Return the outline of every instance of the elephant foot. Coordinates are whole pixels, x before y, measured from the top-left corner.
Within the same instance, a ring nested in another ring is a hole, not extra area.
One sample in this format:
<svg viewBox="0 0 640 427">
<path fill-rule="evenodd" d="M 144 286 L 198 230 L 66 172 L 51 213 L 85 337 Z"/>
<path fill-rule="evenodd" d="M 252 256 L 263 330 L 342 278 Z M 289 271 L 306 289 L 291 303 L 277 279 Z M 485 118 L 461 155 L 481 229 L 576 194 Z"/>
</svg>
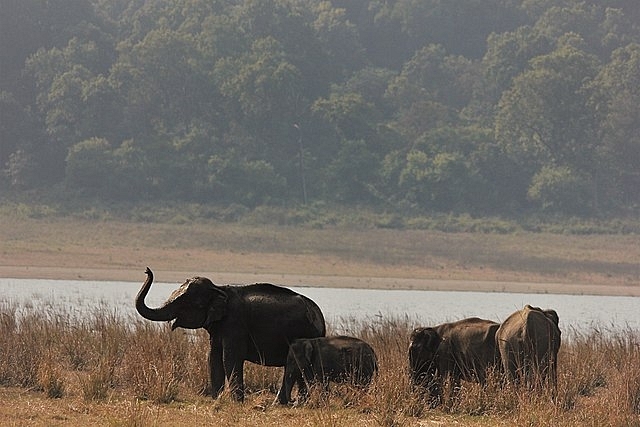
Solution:
<svg viewBox="0 0 640 427">
<path fill-rule="evenodd" d="M 289 400 L 285 397 L 282 394 L 278 393 L 275 398 L 273 404 L 287 405 L 289 402 Z"/>
</svg>

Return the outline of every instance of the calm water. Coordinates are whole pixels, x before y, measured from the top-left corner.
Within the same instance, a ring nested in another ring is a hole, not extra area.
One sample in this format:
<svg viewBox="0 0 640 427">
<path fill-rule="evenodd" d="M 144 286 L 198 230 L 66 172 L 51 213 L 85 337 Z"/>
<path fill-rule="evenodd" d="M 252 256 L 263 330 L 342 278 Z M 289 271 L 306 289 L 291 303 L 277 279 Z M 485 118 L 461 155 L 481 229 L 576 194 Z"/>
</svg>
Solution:
<svg viewBox="0 0 640 427">
<path fill-rule="evenodd" d="M 538 294 L 385 290 L 343 289 L 337 288 L 292 287 L 292 289 L 311 298 L 320 306 L 329 324 L 340 332 L 340 325 L 351 319 L 372 321 L 387 317 L 407 317 L 412 324 L 429 325 L 474 316 L 501 321 L 514 311 L 528 304 L 557 310 L 563 331 L 588 331 L 595 328 L 613 331 L 640 330 L 640 298 Z M 17 305 L 25 310 L 37 310 L 45 308 L 61 309 L 73 316 L 84 316 L 99 309 L 106 309 L 120 316 L 136 316 L 133 301 L 141 283 L 118 282 L 11 279 L 0 278 L 0 303 Z M 148 306 L 159 306 L 178 285 L 155 282 L 146 299 Z"/>
</svg>

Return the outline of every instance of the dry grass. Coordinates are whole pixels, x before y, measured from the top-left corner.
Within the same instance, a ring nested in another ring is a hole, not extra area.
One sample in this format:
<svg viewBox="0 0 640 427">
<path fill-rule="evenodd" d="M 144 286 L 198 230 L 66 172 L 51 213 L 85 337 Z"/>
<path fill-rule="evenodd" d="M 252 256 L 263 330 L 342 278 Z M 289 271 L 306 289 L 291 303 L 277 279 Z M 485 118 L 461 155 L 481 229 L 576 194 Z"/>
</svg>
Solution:
<svg viewBox="0 0 640 427">
<path fill-rule="evenodd" d="M 206 396 L 208 338 L 204 332 L 170 331 L 167 326 L 136 319 L 123 319 L 99 311 L 89 318 L 80 319 L 63 312 L 32 314 L 6 304 L 0 311 L 0 413 L 6 425 L 195 425 L 362 426 L 464 425 L 609 426 L 640 426 L 640 336 L 632 331 L 617 332 L 592 330 L 586 333 L 567 331 L 560 355 L 558 395 L 555 404 L 549 391 L 534 393 L 502 385 L 498 374 L 486 388 L 466 383 L 455 398 L 446 399 L 441 407 L 433 410 L 413 392 L 408 382 L 406 351 L 411 324 L 405 319 L 380 319 L 372 322 L 344 321 L 349 332 L 371 343 L 379 358 L 380 370 L 370 389 L 364 392 L 349 387 L 332 385 L 328 396 L 315 389 L 306 405 L 291 408 L 273 405 L 282 369 L 245 364 L 245 376 L 248 395 L 245 404 L 234 403 L 226 392 L 216 401 Z"/>
</svg>

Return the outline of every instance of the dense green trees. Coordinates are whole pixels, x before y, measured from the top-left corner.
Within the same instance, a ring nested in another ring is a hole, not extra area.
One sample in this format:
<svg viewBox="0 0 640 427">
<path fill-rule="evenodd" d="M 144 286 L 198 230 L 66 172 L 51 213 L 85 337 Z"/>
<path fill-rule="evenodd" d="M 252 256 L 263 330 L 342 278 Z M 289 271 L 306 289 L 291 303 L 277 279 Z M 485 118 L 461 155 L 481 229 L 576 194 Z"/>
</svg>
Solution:
<svg viewBox="0 0 640 427">
<path fill-rule="evenodd" d="M 411 1 L 213 0 L 0 0 L 0 192 L 5 193 L 54 187 L 78 196 L 120 200 L 155 198 L 247 205 L 324 201 L 365 204 L 421 211 L 495 214 L 534 211 L 592 214 L 612 213 L 640 205 L 640 4 L 634 1 L 536 0 Z"/>
</svg>

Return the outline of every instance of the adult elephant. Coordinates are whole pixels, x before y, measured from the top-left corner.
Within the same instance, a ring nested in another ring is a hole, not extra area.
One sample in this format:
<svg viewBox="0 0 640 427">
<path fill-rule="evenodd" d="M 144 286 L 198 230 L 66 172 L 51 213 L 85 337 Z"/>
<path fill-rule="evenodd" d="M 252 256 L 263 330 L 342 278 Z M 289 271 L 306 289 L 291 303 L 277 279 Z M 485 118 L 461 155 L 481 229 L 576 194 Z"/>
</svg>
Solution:
<svg viewBox="0 0 640 427">
<path fill-rule="evenodd" d="M 555 390 L 557 382 L 557 356 L 561 343 L 561 332 L 559 328 L 559 318 L 556 310 L 543 310 L 538 307 L 527 305 L 522 309 L 513 313 L 502 323 L 496 334 L 496 342 L 500 352 L 503 367 L 508 379 L 517 382 L 523 381 L 530 386 L 538 386 L 550 381 Z"/>
<path fill-rule="evenodd" d="M 196 277 L 186 280 L 160 308 L 148 308 L 144 301 L 153 281 L 153 272 L 147 267 L 145 272 L 147 277 L 136 298 L 136 309 L 141 316 L 152 321 L 172 321 L 172 330 L 179 327 L 189 329 L 205 328 L 210 334 L 209 367 L 213 398 L 217 397 L 223 390 L 226 376 L 233 398 L 240 401 L 244 400 L 243 361 L 270 366 L 285 366 L 290 343 L 299 338 L 312 338 L 325 336 L 326 329 L 324 317 L 320 309 L 312 300 L 289 289 L 265 283 L 237 286 L 216 286 L 206 277 Z"/>
<path fill-rule="evenodd" d="M 443 382 L 446 378 L 450 378 L 454 390 L 459 388 L 461 380 L 477 382 L 485 385 L 489 369 L 499 369 L 499 355 L 495 342 L 495 334 L 499 327 L 498 323 L 488 320 L 477 318 L 469 318 L 450 323 L 446 323 L 433 327 L 421 327 L 414 329 L 410 337 L 409 354 L 410 375 L 412 384 L 425 389 L 429 393 L 433 406 L 441 402 Z"/>
</svg>

